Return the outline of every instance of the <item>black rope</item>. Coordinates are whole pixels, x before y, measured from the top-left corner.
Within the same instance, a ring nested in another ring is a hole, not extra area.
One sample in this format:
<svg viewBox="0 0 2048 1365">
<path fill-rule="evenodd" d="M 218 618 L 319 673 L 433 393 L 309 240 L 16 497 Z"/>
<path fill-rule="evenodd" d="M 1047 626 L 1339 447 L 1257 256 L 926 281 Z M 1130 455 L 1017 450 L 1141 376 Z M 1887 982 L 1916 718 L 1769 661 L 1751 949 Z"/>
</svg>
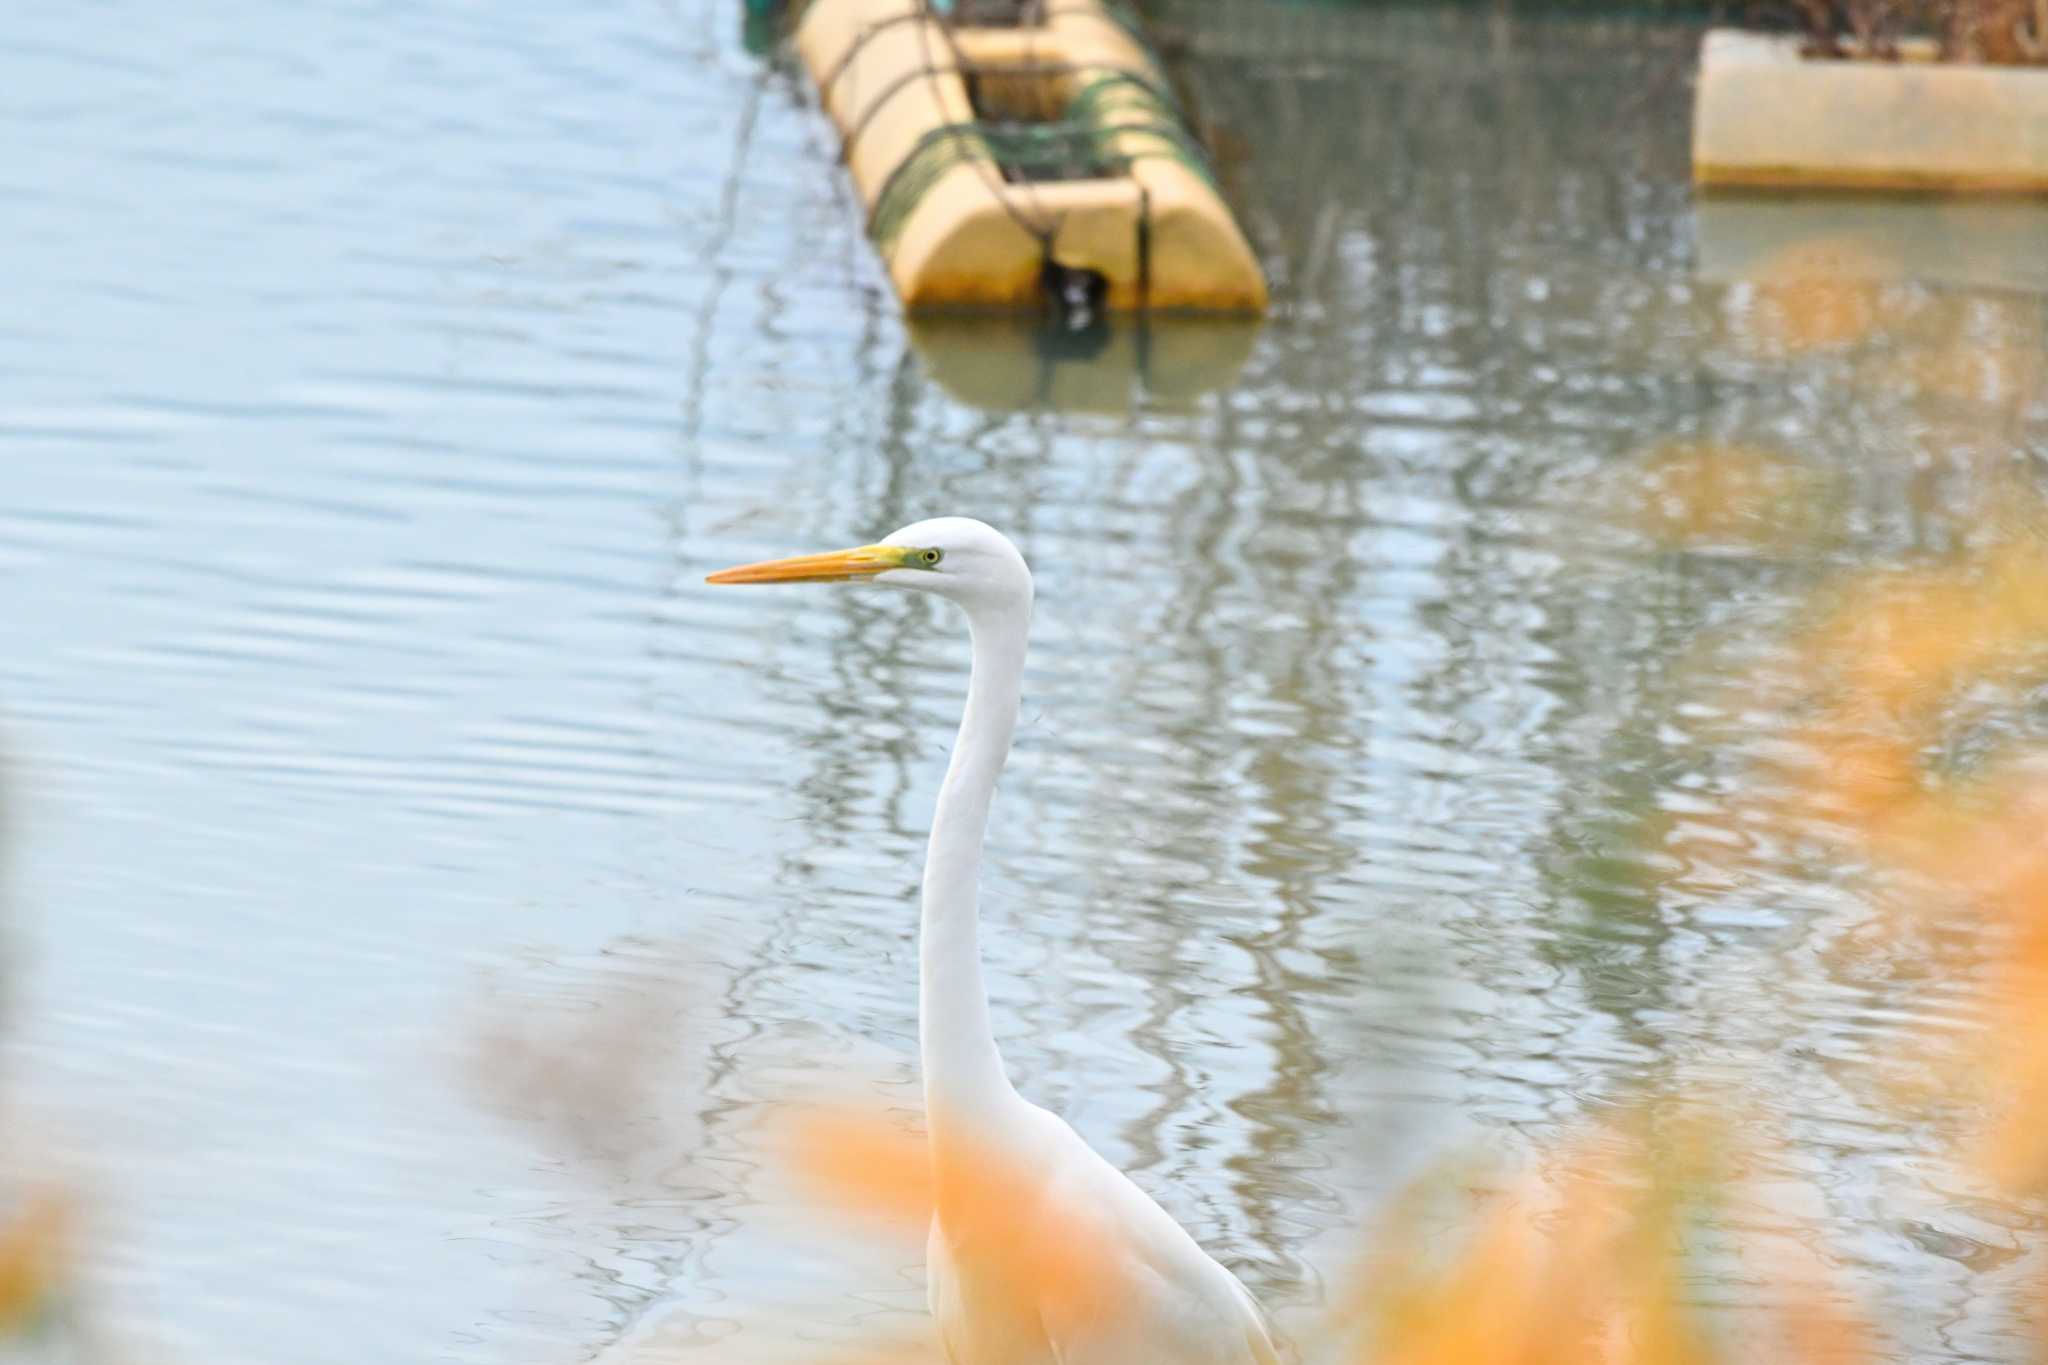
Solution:
<svg viewBox="0 0 2048 1365">
<path fill-rule="evenodd" d="M 1106 86 L 1130 86 L 1146 93 L 1175 119 L 1184 120 L 1177 102 L 1167 88 L 1140 73 L 1088 63 L 1045 62 L 1009 65 L 958 61 L 947 64 L 930 64 L 901 74 L 883 87 L 852 122 L 843 136 L 839 159 L 841 164 L 850 164 L 855 145 L 887 102 L 919 80 L 944 75 L 956 75 L 968 78 L 987 76 L 1010 78 L 1098 73 L 1097 79 L 1088 82 L 1070 103 L 1067 117 L 1094 92 Z"/>
<path fill-rule="evenodd" d="M 1095 17 L 1120 29 L 1145 49 L 1135 14 L 1119 0 L 1063 5 L 1047 0 L 1023 0 L 1016 27 L 1028 29 L 1024 63 L 978 63 L 966 57 L 953 30 L 977 26 L 958 17 L 934 15 L 931 0 L 918 0 L 916 7 L 866 26 L 819 81 L 820 95 L 827 104 L 865 46 L 878 35 L 905 23 L 916 24 L 923 64 L 887 82 L 845 126 L 839 161 L 849 164 L 859 141 L 888 102 L 919 80 L 929 83 L 934 101 L 942 107 L 946 93 L 936 85 L 941 76 L 1018 79 L 1036 76 L 1078 76 L 1081 82 L 1057 120 L 1008 121 L 979 118 L 927 129 L 888 173 L 868 215 L 868 230 L 882 256 L 891 256 L 898 235 L 927 192 L 952 168 L 972 164 L 995 201 L 1039 247 L 1044 267 L 1050 271 L 1060 220 L 1042 209 L 1034 186 L 1044 181 L 1126 174 L 1140 159 L 1169 158 L 1188 166 L 1213 186 L 1217 179 L 1172 90 L 1149 73 L 1102 64 L 1037 60 L 1036 41 L 1053 19 L 1063 16 Z M 1141 187 L 1140 292 L 1149 295 L 1151 198 Z M 933 34 L 947 47 L 951 62 L 935 61 Z M 1032 212 L 1025 212 L 1018 199 L 1030 201 Z"/>
<path fill-rule="evenodd" d="M 919 0 L 915 9 L 892 15 L 865 28 L 820 81 L 821 98 L 829 104 L 836 87 L 863 47 L 877 35 L 903 23 L 917 23 L 925 60 L 922 68 L 907 72 L 890 82 L 861 110 L 842 139 L 840 162 L 848 165 L 856 143 L 882 107 L 899 92 L 921 79 L 934 80 L 940 75 L 955 74 L 970 78 L 982 75 L 1068 74 L 1088 70 L 1107 70 L 1132 83 L 1141 84 L 1178 116 L 1178 103 L 1163 86 L 1137 73 L 1087 64 L 1039 62 L 1027 52 L 1027 63 L 1008 66 L 981 64 L 966 58 L 953 34 L 956 28 L 967 27 L 954 18 L 933 13 L 932 0 Z M 1145 44 L 1134 12 L 1117 0 L 1062 5 L 1043 0 L 1025 0 L 1037 15 L 1029 22 L 1016 25 L 1030 30 L 1032 46 L 1051 20 L 1065 16 L 1101 19 L 1126 32 L 1142 48 Z M 1015 207 L 999 180 L 991 180 L 990 188 L 1021 227 L 1049 247 L 1058 224 L 1028 218 Z M 935 27 L 947 44 L 954 61 L 943 65 L 932 61 L 929 36 Z"/>
<path fill-rule="evenodd" d="M 1213 185 L 1213 178 L 1192 135 L 1182 128 L 1154 123 L 1070 124 L 1011 124 L 971 121 L 937 126 L 924 133 L 885 179 L 869 218 L 869 233 L 886 256 L 917 204 L 945 172 L 973 161 L 1014 173 L 1023 184 L 1126 173 L 1138 161 L 1163 157 L 1189 165 Z M 1130 139 L 1153 139 L 1158 145 L 1150 150 L 1128 146 Z"/>
<path fill-rule="evenodd" d="M 1042 261 L 1050 262 L 1053 242 L 1059 226 L 1057 220 L 1046 220 L 1043 214 L 1028 216 L 1019 209 L 1013 199 L 1005 190 L 1001 175 L 992 171 L 988 163 L 978 160 L 973 163 L 985 186 L 1011 219 L 1038 243 Z M 970 65 L 949 27 L 941 24 L 938 29 L 948 48 L 956 68 Z M 920 31 L 927 66 L 932 65 L 929 36 L 931 30 L 928 26 Z M 931 0 L 919 0 L 920 7 L 929 11 Z M 1035 193 L 1027 191 L 1035 201 Z M 1032 55 L 1027 47 L 1027 58 Z"/>
<path fill-rule="evenodd" d="M 924 22 L 928 16 L 920 9 L 896 14 L 865 27 L 828 72 L 818 82 L 821 98 L 829 103 L 832 90 L 860 52 L 875 35 L 905 22 Z"/>
<path fill-rule="evenodd" d="M 1023 177 L 1024 196 L 1030 200 L 1034 218 L 1043 225 L 1037 239 L 1040 258 L 1040 272 L 1042 281 L 1054 267 L 1053 249 L 1062 220 L 1045 212 L 1034 185 L 1028 177 Z M 1029 30 L 1024 53 L 1027 63 L 1038 62 L 1037 44 L 1046 18 L 1041 14 L 1038 25 Z M 949 29 L 947 40 L 958 57 L 960 50 Z M 1007 194 L 998 184 L 994 187 L 999 195 Z M 1010 177 L 1005 175 L 1000 178 L 1007 181 Z"/>
<path fill-rule="evenodd" d="M 946 169 L 971 159 L 993 160 L 993 150 L 986 145 L 977 122 L 940 125 L 925 132 L 886 177 L 868 217 L 868 232 L 885 258 L 891 253 L 895 238 L 917 202 Z M 954 160 L 941 160 L 932 150 L 944 146 L 955 150 Z"/>
</svg>

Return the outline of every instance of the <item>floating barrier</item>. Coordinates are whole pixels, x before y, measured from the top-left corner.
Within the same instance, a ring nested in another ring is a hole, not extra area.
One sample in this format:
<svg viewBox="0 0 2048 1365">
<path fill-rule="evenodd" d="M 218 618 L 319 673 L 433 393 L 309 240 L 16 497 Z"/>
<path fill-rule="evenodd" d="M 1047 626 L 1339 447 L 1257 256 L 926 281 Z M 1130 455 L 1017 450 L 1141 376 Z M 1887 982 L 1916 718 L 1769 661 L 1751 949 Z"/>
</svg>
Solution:
<svg viewBox="0 0 2048 1365">
<path fill-rule="evenodd" d="M 1254 314 L 1266 308 L 1268 288 L 1256 259 L 1218 192 L 1208 161 L 1128 18 L 1101 0 L 1031 0 L 1009 7 L 1008 22 L 976 23 L 972 10 L 953 19 L 934 12 L 927 0 L 812 0 L 795 33 L 798 51 L 842 137 L 842 157 L 869 217 L 869 231 L 906 309 L 1042 308 L 1049 292 L 1069 307 L 1088 311 L 1183 310 Z"/>
<path fill-rule="evenodd" d="M 1717 29 L 1705 35 L 1694 115 L 1693 162 L 1695 183 L 1703 187 L 1792 187 L 2048 193 L 2048 68 L 1936 62 L 1924 45 L 1901 44 L 1909 60 L 1889 62 L 1805 58 L 1798 39 Z"/>
</svg>

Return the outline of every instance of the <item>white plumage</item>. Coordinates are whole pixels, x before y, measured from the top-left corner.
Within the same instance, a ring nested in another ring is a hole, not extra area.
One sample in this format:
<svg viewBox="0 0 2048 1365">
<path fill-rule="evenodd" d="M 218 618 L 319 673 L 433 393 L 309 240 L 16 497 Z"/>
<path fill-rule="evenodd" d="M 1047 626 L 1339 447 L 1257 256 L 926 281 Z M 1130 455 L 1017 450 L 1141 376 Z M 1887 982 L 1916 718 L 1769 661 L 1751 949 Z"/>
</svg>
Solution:
<svg viewBox="0 0 2048 1365">
<path fill-rule="evenodd" d="M 978 520 L 949 517 L 914 523 L 870 547 L 746 566 L 711 576 L 714 582 L 834 581 L 855 578 L 935 593 L 964 607 L 974 646 L 968 698 L 935 812 L 923 880 L 920 946 L 920 1038 L 935 1186 L 935 1216 L 928 1243 L 930 1303 L 948 1358 L 956 1365 L 1275 1365 L 1279 1358 L 1263 1315 L 1247 1291 L 1131 1180 L 1088 1147 L 1065 1121 L 1021 1098 L 1007 1080 L 990 1024 L 978 946 L 978 874 L 989 806 L 1014 733 L 1033 590 L 1031 572 L 1011 541 Z"/>
</svg>

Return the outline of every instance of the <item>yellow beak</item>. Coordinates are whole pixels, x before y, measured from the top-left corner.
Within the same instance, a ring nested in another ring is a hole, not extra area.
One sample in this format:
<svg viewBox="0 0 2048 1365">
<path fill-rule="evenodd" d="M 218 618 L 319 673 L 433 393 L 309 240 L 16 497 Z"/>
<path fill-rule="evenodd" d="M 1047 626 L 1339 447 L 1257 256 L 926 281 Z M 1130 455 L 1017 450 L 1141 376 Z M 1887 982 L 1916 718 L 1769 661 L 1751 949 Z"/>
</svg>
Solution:
<svg viewBox="0 0 2048 1365">
<path fill-rule="evenodd" d="M 706 581 L 715 584 L 738 584 L 843 581 L 871 576 L 902 567 L 911 551 L 902 547 L 875 544 L 827 553 L 777 559 L 734 567 L 708 575 Z"/>
</svg>

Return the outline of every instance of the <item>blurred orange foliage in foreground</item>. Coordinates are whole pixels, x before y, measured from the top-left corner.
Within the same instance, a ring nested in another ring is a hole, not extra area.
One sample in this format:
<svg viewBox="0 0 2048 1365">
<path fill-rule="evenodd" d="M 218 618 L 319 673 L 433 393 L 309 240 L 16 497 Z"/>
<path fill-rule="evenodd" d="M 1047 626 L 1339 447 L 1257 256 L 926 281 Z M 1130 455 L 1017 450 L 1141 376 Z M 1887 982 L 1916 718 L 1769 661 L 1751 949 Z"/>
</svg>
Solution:
<svg viewBox="0 0 2048 1365">
<path fill-rule="evenodd" d="M 1364 1330 L 1337 1358 L 1355 1365 L 1544 1365 L 1561 1360 L 1616 1365 L 1700 1365 L 1762 1358 L 1788 1365 L 1844 1365 L 1878 1359 L 1875 1335 L 1859 1317 L 1842 1309 L 1828 1275 L 1809 1254 L 1751 1249 L 1778 1288 L 1772 1306 L 1745 1323 L 1707 1314 L 1692 1303 L 1689 1228 L 1694 1214 L 1741 1183 L 1727 1131 L 1690 1109 L 1650 1103 L 1563 1146 L 1537 1173 L 1492 1199 L 1453 1254 L 1437 1266 L 1419 1264 L 1427 1241 L 1413 1212 L 1399 1215 L 1361 1270 L 1351 1306 L 1337 1316 L 1362 1319 Z"/>
<path fill-rule="evenodd" d="M 1427 1205 L 1453 1188 L 1439 1179 L 1417 1184 L 1322 1318 L 1298 1335 L 1306 1359 L 1341 1365 L 1704 1365 L 1762 1358 L 1790 1365 L 1848 1365 L 1880 1359 L 1870 1327 L 1839 1305 L 1841 1296 L 1815 1261 L 1777 1249 L 1769 1265 L 1779 1291 L 1772 1309 L 1738 1336 L 1689 1302 L 1688 1222 L 1693 1210 L 1739 1180 L 1725 1133 L 1693 1111 L 1646 1103 L 1627 1117 L 1585 1132 L 1527 1177 L 1486 1199 L 1448 1254 L 1432 1257 Z M 947 1175 L 963 1192 L 950 1231 L 1024 1300 L 1049 1295 L 1086 1297 L 1103 1313 L 1116 1312 L 1118 1267 L 1091 1209 L 1065 1209 L 1034 1229 L 1015 1226 L 1012 1192 L 1031 1177 L 989 1146 L 957 1155 Z M 934 1172 L 924 1139 L 853 1108 L 808 1113 L 792 1125 L 787 1159 L 831 1205 L 862 1216 L 921 1228 L 933 1208 Z M 838 1358 L 841 1363 L 913 1359 L 913 1347 Z"/>
<path fill-rule="evenodd" d="M 67 1258 L 69 1211 L 66 1201 L 53 1192 L 37 1191 L 0 1226 L 0 1342 L 28 1332 L 46 1315 L 64 1277 Z"/>
<path fill-rule="evenodd" d="M 1947 1074 L 1967 1079 L 1976 1101 L 1993 1111 L 1986 1135 L 1969 1153 L 1970 1163 L 2015 1190 L 2048 1193 L 2048 744 L 2008 733 L 1975 763 L 1941 762 L 1959 733 L 1993 728 L 2048 679 L 2048 539 L 2039 528 L 2045 518 L 2012 528 L 1946 564 L 1872 575 L 1850 587 L 1790 654 L 1791 679 L 1806 717 L 1759 766 L 1765 805 L 1747 814 L 1867 864 L 1874 901 L 1902 931 L 1938 918 L 1963 925 L 1982 962 L 1983 1025 L 1969 1037 L 1969 1056 L 1947 1058 Z"/>
<path fill-rule="evenodd" d="M 1941 1058 L 1943 1076 L 1964 1078 L 1982 1123 L 1956 1137 L 1955 1166 L 2018 1194 L 2048 1193 L 2048 745 L 2007 724 L 1988 755 L 1970 763 L 1940 761 L 1956 730 L 2015 709 L 2048 678 L 2048 515 L 2014 522 L 1943 562 L 1850 577 L 1753 679 L 1736 714 L 1775 713 L 1746 751 L 1748 772 L 1729 820 L 1771 832 L 1777 845 L 1820 849 L 1858 869 L 1879 923 L 1893 936 L 1960 914 L 1980 970 L 1982 1022 Z M 1770 1245 L 1734 1248 L 1772 1287 L 1771 1303 L 1750 1313 L 1706 1312 L 1694 1304 L 1701 1211 L 1743 1190 L 1742 1161 L 1727 1137 L 1745 1118 L 1740 1097 L 1728 1096 L 1718 1128 L 1691 1117 L 1706 1109 L 1696 1094 L 1683 1106 L 1653 1101 L 1561 1143 L 1533 1174 L 1453 1219 L 1448 1254 L 1420 1211 L 1442 1182 L 1413 1190 L 1322 1319 L 1295 1332 L 1306 1359 L 1342 1365 L 1725 1365 L 1759 1360 L 1794 1365 L 1854 1365 L 1891 1358 L 1878 1330 L 1853 1308 L 1824 1265 L 1820 1229 L 1796 1223 Z M 917 1222 L 928 1216 L 934 1177 L 923 1139 L 847 1110 L 805 1120 L 794 1160 L 838 1207 Z M 973 1240 L 1012 1283 L 1084 1290 L 1112 1276 L 1083 1209 L 1045 1229 L 1012 1229 L 1006 1193 L 1025 1177 L 988 1148 L 935 1175 L 961 1189 Z M 1720 839 L 1690 853 L 1725 864 L 1755 848 L 1750 841 Z M 1688 472 L 1693 451 L 1666 452 L 1668 467 Z"/>
<path fill-rule="evenodd" d="M 946 1236 L 956 1260 L 972 1263 L 974 1281 L 1015 1287 L 1015 1302 L 991 1310 L 1029 1316 L 1043 1303 L 1058 1303 L 1066 1320 L 1082 1324 L 1119 1313 L 1127 1301 L 1126 1267 L 1102 1209 L 1047 1198 L 1041 1173 L 1022 1164 L 994 1141 L 976 1141 L 957 1123 L 953 1139 L 936 1155 L 923 1136 L 892 1128 L 855 1110 L 841 1109 L 806 1114 L 793 1125 L 792 1166 L 833 1203 L 853 1212 L 915 1226 L 920 1235 L 941 1202 L 945 1209 Z"/>
<path fill-rule="evenodd" d="M 1676 1245 L 1683 1182 L 1676 1172 L 1656 1165 L 1644 1144 L 1610 1130 L 1567 1147 L 1549 1167 L 1496 1197 L 1456 1252 L 1441 1265 L 1423 1265 L 1419 1218 L 1403 1216 L 1382 1240 L 1351 1293 L 1364 1326 L 1352 1358 L 1389 1365 L 1477 1365 L 1481 1362 L 1624 1361 L 1652 1365 L 1688 1365 L 1713 1359 L 1701 1325 L 1685 1304 Z"/>
</svg>

